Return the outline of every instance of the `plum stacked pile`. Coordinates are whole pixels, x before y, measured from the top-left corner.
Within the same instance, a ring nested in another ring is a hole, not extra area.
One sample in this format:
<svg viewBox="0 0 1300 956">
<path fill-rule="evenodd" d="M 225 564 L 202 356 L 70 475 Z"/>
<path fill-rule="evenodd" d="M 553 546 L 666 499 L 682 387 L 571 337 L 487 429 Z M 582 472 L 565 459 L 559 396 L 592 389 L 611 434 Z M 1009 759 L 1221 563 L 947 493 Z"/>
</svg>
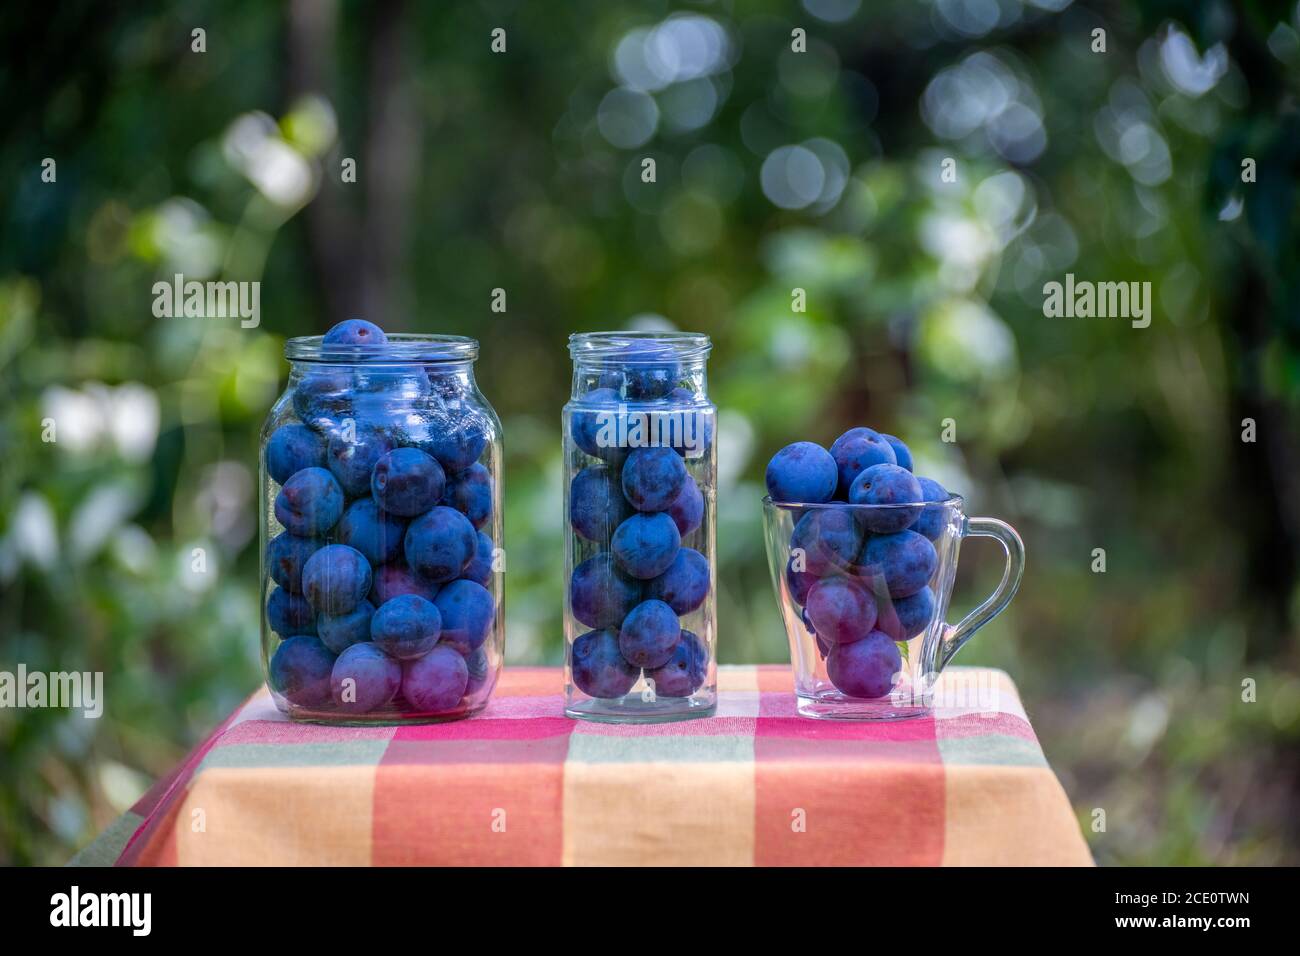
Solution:
<svg viewBox="0 0 1300 956">
<path fill-rule="evenodd" d="M 273 517 L 283 529 L 268 544 L 266 565 L 273 584 L 266 603 L 267 625 L 281 639 L 269 661 L 269 683 L 289 704 L 308 712 L 338 715 L 433 715 L 463 711 L 493 676 L 494 666 L 486 645 L 496 626 L 496 602 L 492 589 L 494 542 L 482 530 L 494 513 L 494 480 L 483 459 L 492 425 L 472 399 L 469 383 L 434 366 L 361 363 L 313 368 L 291 384 L 293 407 L 302 422 L 289 421 L 274 429 L 265 447 L 265 472 L 276 485 Z M 332 328 L 321 341 L 326 346 L 383 345 L 387 336 L 372 323 L 351 319 Z"/>
<path fill-rule="evenodd" d="M 859 426 L 841 435 L 828 451 L 813 442 L 796 442 L 778 451 L 766 469 L 766 484 L 773 502 L 791 503 L 795 521 L 784 579 L 790 598 L 801 607 L 804 625 L 814 638 L 832 684 L 852 697 L 875 698 L 888 694 L 902 661 L 899 645 L 926 630 L 934 614 L 935 596 L 929 584 L 939 565 L 934 543 L 944 530 L 946 490 L 935 480 L 914 476 L 911 452 L 900 439 Z"/>
<path fill-rule="evenodd" d="M 658 697 L 685 698 L 697 693 L 707 678 L 711 655 L 704 639 L 684 625 L 705 606 L 711 587 L 705 487 L 712 483 L 708 466 L 714 413 L 691 389 L 679 386 L 679 373 L 667 358 L 663 364 L 637 364 L 603 374 L 570 417 L 570 430 L 576 463 L 569 490 L 569 520 L 575 534 L 576 558 L 568 589 L 570 614 L 588 630 L 574 640 L 571 653 L 571 676 L 578 689 L 592 698 L 617 699 L 630 691 L 643 674 Z M 668 420 L 673 415 L 674 428 L 663 431 L 674 440 L 651 445 L 638 444 L 641 426 Z"/>
</svg>

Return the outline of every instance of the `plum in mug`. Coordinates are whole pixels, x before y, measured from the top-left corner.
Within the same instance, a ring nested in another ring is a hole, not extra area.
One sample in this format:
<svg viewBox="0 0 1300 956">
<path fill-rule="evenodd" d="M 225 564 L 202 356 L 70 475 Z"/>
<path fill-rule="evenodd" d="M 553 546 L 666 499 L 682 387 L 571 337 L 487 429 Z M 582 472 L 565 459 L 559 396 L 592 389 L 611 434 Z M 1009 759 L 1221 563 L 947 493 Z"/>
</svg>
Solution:
<svg viewBox="0 0 1300 956">
<path fill-rule="evenodd" d="M 765 538 L 770 571 L 789 642 L 799 712 L 807 717 L 837 719 L 897 719 L 924 715 L 933 708 L 939 674 L 971 636 L 1006 607 L 1018 588 L 1024 565 L 1023 544 L 1012 526 L 994 518 L 966 517 L 962 497 L 948 494 L 942 500 L 893 504 L 862 504 L 836 500 L 815 503 L 779 502 L 763 498 Z M 961 544 L 968 537 L 991 537 L 1000 543 L 1007 557 L 1003 577 L 995 592 L 954 626 L 945 623 Z M 960 706 L 991 708 L 995 703 L 980 699 L 987 689 L 959 687 L 952 678 L 943 685 L 961 695 Z M 823 482 L 833 487 L 836 478 L 831 474 Z"/>
</svg>

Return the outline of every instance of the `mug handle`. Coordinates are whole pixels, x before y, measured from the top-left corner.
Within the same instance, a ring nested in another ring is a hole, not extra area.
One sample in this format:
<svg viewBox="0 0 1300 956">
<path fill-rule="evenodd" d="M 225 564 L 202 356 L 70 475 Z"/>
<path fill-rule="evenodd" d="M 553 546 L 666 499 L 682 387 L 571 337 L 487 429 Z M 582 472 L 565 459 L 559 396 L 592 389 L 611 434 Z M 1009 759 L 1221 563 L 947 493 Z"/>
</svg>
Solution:
<svg viewBox="0 0 1300 956">
<path fill-rule="evenodd" d="M 1001 582 L 991 595 L 969 613 L 954 627 L 948 629 L 940 649 L 938 670 L 942 671 L 961 648 L 977 631 L 1004 610 L 1017 591 L 1024 571 L 1024 544 L 1014 528 L 999 519 L 984 517 L 965 518 L 960 537 L 987 537 L 995 539 L 1001 544 L 1006 556 L 1006 564 Z"/>
</svg>

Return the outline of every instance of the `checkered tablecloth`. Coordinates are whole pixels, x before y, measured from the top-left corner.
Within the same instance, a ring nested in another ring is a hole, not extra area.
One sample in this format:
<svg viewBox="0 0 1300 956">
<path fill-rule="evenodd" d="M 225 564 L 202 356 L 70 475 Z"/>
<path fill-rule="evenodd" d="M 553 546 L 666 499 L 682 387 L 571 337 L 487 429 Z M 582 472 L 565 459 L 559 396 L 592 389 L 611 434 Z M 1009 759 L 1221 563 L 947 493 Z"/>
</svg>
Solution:
<svg viewBox="0 0 1300 956">
<path fill-rule="evenodd" d="M 814 721 L 797 716 L 788 666 L 720 667 L 717 716 L 668 724 L 618 726 L 570 720 L 563 716 L 559 669 L 509 667 L 487 711 L 471 720 L 424 726 L 358 728 L 300 725 L 281 716 L 263 689 L 72 862 L 93 865 L 585 865 L 938 865 L 989 864 L 1090 865 L 1092 861 L 1066 795 L 1047 763 L 1012 682 L 1000 671 L 953 667 L 942 680 L 980 689 L 978 695 L 947 694 L 933 717 L 882 723 Z"/>
</svg>

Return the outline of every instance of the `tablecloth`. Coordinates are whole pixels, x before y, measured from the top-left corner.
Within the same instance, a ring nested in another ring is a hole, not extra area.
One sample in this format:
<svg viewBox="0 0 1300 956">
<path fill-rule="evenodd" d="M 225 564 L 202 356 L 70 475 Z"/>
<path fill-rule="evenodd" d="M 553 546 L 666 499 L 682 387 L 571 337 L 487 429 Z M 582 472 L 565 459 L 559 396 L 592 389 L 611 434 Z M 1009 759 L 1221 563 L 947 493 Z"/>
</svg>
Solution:
<svg viewBox="0 0 1300 956">
<path fill-rule="evenodd" d="M 895 722 L 821 722 L 796 715 L 791 670 L 784 666 L 720 667 L 717 716 L 674 723 L 624 726 L 570 720 L 563 715 L 559 669 L 508 667 L 492 701 L 481 716 L 453 723 L 402 727 L 325 727 L 293 722 L 278 713 L 265 689 L 253 695 L 173 772 L 71 862 L 81 865 L 975 865 L 1092 865 L 1077 819 L 1036 738 L 1013 683 L 1003 671 L 953 667 L 943 675 L 934 716 Z M 942 693 L 958 683 L 979 695 Z"/>
</svg>

